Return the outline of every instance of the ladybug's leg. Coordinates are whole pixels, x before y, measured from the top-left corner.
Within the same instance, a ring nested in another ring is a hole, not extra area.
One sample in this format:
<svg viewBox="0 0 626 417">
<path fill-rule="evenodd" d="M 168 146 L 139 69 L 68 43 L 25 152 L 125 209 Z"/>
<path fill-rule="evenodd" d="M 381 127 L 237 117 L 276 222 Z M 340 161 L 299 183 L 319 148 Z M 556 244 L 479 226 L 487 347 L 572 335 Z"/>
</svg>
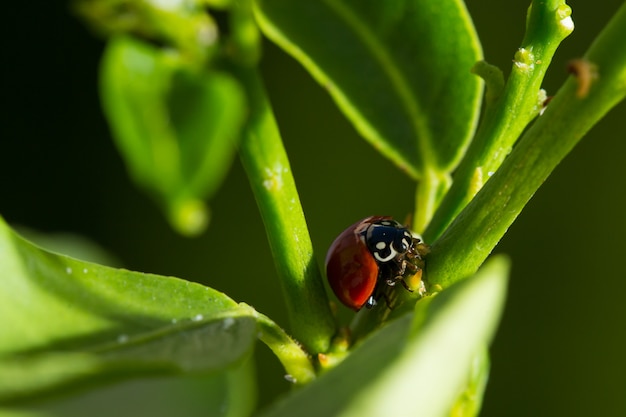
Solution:
<svg viewBox="0 0 626 417">
<path fill-rule="evenodd" d="M 414 271 L 417 272 L 418 269 L 423 269 L 424 265 L 424 262 L 419 253 L 409 252 L 408 251 L 405 255 L 409 262 L 408 263 L 409 267 Z"/>
<path fill-rule="evenodd" d="M 389 279 L 386 280 L 386 284 L 391 287 L 395 286 L 397 282 L 401 282 L 404 288 L 411 292 L 413 291 L 408 287 L 408 286 L 404 280 L 404 278 L 402 275 L 398 275 L 393 278 Z"/>
<path fill-rule="evenodd" d="M 405 289 L 410 292 L 413 292 L 413 289 L 410 288 L 406 282 L 405 283 L 404 277 L 399 275 L 392 279 L 387 280 L 387 284 L 390 286 L 396 286 L 394 285 L 398 282 L 400 282 Z"/>
<path fill-rule="evenodd" d="M 412 292 L 413 291 L 404 280 L 404 277 L 406 273 L 407 265 L 412 270 L 415 266 L 405 260 L 402 260 L 399 268 L 398 273 L 395 277 L 386 280 L 387 286 L 395 286 L 396 282 L 400 282 L 407 291 Z"/>
<path fill-rule="evenodd" d="M 398 269 L 396 272 L 395 276 L 386 279 L 386 284 L 389 286 L 395 286 L 398 280 L 403 281 L 403 277 L 406 271 L 407 265 L 407 264 L 406 260 L 402 259 L 402 260 L 398 262 Z"/>
<path fill-rule="evenodd" d="M 414 259 L 410 259 L 410 262 L 405 260 L 403 262 L 406 264 L 404 269 L 406 270 L 407 267 L 414 273 L 418 272 L 421 268 L 417 265 L 416 266 L 413 260 Z M 404 272 L 401 274 L 404 275 Z"/>
</svg>

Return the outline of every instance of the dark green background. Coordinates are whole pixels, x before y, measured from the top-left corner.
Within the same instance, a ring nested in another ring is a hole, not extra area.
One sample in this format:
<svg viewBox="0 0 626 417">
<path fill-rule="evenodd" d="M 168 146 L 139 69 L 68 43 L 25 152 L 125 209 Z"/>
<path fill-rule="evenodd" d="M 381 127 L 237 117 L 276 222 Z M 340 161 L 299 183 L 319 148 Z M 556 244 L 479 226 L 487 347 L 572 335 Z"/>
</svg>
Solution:
<svg viewBox="0 0 626 417">
<path fill-rule="evenodd" d="M 196 239 L 183 239 L 172 232 L 151 199 L 129 182 L 121 158 L 113 147 L 97 99 L 97 68 L 103 44 L 86 30 L 61 2 L 44 2 L 36 8 L 31 2 L 12 2 L 3 18 L 8 22 L 3 35 L 3 108 L 0 139 L 0 212 L 9 222 L 49 232 L 72 232 L 87 236 L 115 254 L 127 268 L 200 281 L 248 303 L 286 327 L 287 321 L 261 220 L 241 166 L 237 161 L 212 204 L 213 221 L 207 233 Z M 626 162 L 626 107 L 623 103 L 594 128 L 537 193 L 496 250 L 511 255 L 513 268 L 509 297 L 504 317 L 491 351 L 493 366 L 482 416 L 626 416 L 626 268 L 623 255 L 626 251 Z M 320 264 L 330 242 L 344 227 L 369 214 L 390 214 L 402 219 L 413 209 L 413 184 L 357 136 L 329 98 L 293 60 L 267 43 L 262 68 L 288 152 Z M 507 71 L 523 34 L 527 1 L 473 1 L 468 4 L 483 44 L 486 59 Z M 596 2 L 570 1 L 577 30 L 560 48 L 544 85 L 550 95 L 566 79 L 565 62 L 580 56 L 622 2 L 615 0 Z M 171 388 L 172 400 L 153 391 L 164 387 L 132 383 L 110 390 L 100 411 L 103 416 L 130 409 L 131 403 L 145 412 L 148 403 L 172 405 L 150 408 L 152 415 L 168 415 L 190 400 L 175 397 L 181 388 Z M 257 354 L 262 379 L 261 402 L 266 403 L 288 387 L 278 363 L 260 344 Z M 91 394 L 84 402 L 88 408 L 104 397 Z M 201 397 L 201 387 L 182 395 Z"/>
</svg>

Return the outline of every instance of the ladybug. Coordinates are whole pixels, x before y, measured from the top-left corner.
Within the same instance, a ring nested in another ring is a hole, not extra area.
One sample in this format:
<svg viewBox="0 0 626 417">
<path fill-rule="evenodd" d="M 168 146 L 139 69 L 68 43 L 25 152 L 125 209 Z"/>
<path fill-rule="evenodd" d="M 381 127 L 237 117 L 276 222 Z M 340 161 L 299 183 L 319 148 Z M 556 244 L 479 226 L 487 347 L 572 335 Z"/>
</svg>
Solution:
<svg viewBox="0 0 626 417">
<path fill-rule="evenodd" d="M 399 282 L 408 290 L 412 291 L 404 280 L 420 273 L 424 265 L 423 260 L 426 246 L 405 227 L 388 216 L 370 216 L 350 226 L 339 235 L 331 245 L 326 257 L 326 273 L 330 286 L 338 298 L 344 305 L 357 311 L 363 307 L 372 308 L 383 295 L 388 302 L 385 290 Z M 420 293 L 424 292 L 423 282 L 421 284 Z"/>
</svg>

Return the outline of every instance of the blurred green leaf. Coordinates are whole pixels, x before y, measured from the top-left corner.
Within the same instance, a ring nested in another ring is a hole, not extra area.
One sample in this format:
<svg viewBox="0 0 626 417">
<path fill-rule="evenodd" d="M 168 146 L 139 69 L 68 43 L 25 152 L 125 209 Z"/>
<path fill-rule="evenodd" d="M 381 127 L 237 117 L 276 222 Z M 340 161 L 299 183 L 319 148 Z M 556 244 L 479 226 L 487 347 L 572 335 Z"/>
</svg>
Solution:
<svg viewBox="0 0 626 417">
<path fill-rule="evenodd" d="M 423 178 L 427 172 L 448 173 L 456 166 L 474 131 L 480 106 L 482 81 L 469 71 L 481 57 L 481 48 L 470 18 L 463 3 L 459 0 L 381 1 L 334 0 L 299 2 L 288 0 L 256 0 L 257 17 L 265 34 L 299 61 L 332 96 L 361 134 L 389 158 L 415 178 Z"/>
<path fill-rule="evenodd" d="M 142 186 L 154 193 L 163 204 L 173 225 L 184 234 L 196 234 L 202 231 L 208 222 L 208 215 L 203 200 L 212 196 L 223 180 L 233 160 L 245 112 L 243 91 L 235 79 L 226 73 L 216 71 L 198 72 L 185 67 L 175 57 L 148 45 L 123 37 L 117 37 L 110 41 L 103 59 L 101 93 L 104 108 L 118 146 L 134 179 Z"/>
<path fill-rule="evenodd" d="M 112 254 L 95 242 L 81 235 L 67 232 L 45 233 L 30 228 L 18 226 L 14 228 L 18 234 L 38 246 L 48 251 L 59 253 L 82 260 L 114 267 L 118 267 L 122 265 L 121 261 Z"/>
<path fill-rule="evenodd" d="M 132 34 L 140 38 L 151 40 L 175 49 L 189 62 L 199 66 L 210 60 L 218 49 L 218 27 L 211 15 L 207 13 L 202 0 L 74 0 L 73 5 L 76 12 L 98 33 L 105 36 L 111 36 L 125 34 Z"/>
<path fill-rule="evenodd" d="M 229 28 L 230 32 L 226 42 L 228 45 L 230 58 L 239 64 L 245 66 L 255 66 L 260 60 L 262 53 L 262 36 L 254 16 L 253 9 L 253 0 L 236 1 L 229 10 Z"/>
<path fill-rule="evenodd" d="M 483 401 L 484 392 L 489 378 L 490 365 L 489 350 L 485 347 L 478 351 L 472 360 L 468 378 L 466 382 L 466 387 L 457 399 L 450 413 L 450 417 L 473 417 L 479 415 Z"/>
<path fill-rule="evenodd" d="M 505 296 L 509 262 L 503 258 L 493 258 L 473 277 L 457 284 L 436 296 L 417 302 L 416 312 L 393 321 L 359 346 L 338 366 L 284 400 L 265 413 L 263 417 L 302 416 L 357 416 L 412 415 L 440 417 L 449 413 L 456 399 L 465 389 L 475 355 L 491 340 L 500 316 Z"/>
<path fill-rule="evenodd" d="M 114 269 L 53 254 L 36 247 L 14 234 L 6 224 L 0 222 L 0 273 L 3 289 L 0 296 L 0 403 L 24 400 L 66 388 L 98 383 L 115 378 L 134 377 L 145 374 L 200 371 L 213 372 L 234 366 L 249 355 L 257 334 L 256 312 L 248 306 L 239 305 L 222 293 L 200 285 L 177 279 Z"/>
<path fill-rule="evenodd" d="M 253 361 L 247 360 L 239 366 L 209 375 L 191 375 L 171 377 L 145 378 L 128 381 L 104 387 L 75 395 L 28 403 L 0 409 L 0 416 L 36 416 L 82 417 L 86 415 L 90 417 L 134 417 L 140 415 L 148 415 L 152 417 L 170 417 L 174 416 L 195 417 L 248 417 L 254 409 L 256 401 L 256 385 Z"/>
</svg>

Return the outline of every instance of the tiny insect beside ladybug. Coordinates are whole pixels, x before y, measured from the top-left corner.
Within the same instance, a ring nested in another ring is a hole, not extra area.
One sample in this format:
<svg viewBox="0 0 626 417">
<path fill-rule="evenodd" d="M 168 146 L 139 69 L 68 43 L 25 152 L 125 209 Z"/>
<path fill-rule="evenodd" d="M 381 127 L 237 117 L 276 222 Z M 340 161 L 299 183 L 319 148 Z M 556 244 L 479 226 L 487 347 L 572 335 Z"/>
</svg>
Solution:
<svg viewBox="0 0 626 417">
<path fill-rule="evenodd" d="M 344 305 L 357 311 L 363 307 L 372 308 L 383 296 L 387 301 L 386 290 L 400 282 L 405 289 L 412 292 L 405 280 L 412 277 L 420 277 L 424 265 L 423 258 L 426 252 L 426 246 L 404 226 L 387 216 L 370 216 L 350 226 L 339 235 L 331 245 L 326 257 L 326 272 L 329 283 L 336 296 Z M 424 292 L 423 282 L 420 282 L 420 293 Z"/>
</svg>

